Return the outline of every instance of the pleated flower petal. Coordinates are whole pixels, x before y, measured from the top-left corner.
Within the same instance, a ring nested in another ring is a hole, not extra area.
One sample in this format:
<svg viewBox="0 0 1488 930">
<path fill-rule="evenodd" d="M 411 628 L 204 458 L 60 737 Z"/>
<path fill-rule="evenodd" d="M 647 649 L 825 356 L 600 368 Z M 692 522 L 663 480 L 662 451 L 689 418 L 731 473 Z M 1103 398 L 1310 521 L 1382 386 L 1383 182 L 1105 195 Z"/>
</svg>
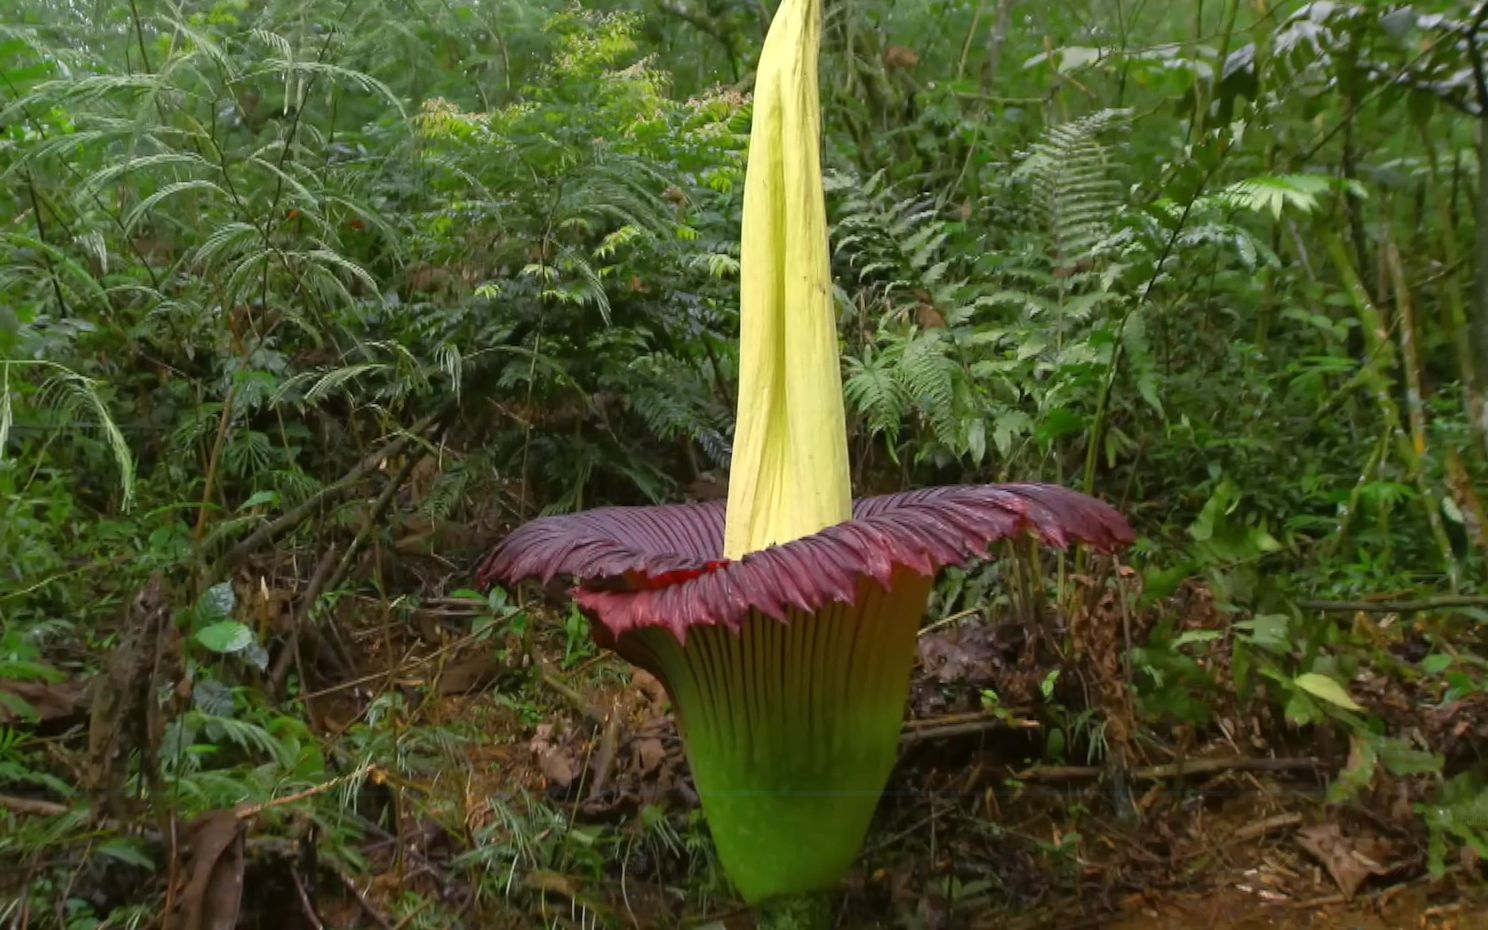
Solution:
<svg viewBox="0 0 1488 930">
<path fill-rule="evenodd" d="M 954 486 L 917 490 L 857 501 L 853 519 L 805 537 L 730 560 L 722 558 L 724 509 L 721 503 L 608 508 L 532 521 L 511 534 L 480 566 L 481 584 L 567 576 L 575 580 L 577 603 L 596 620 L 612 642 L 633 631 L 653 627 L 666 629 L 684 646 L 691 628 L 718 625 L 735 630 L 753 611 L 784 622 L 792 611 L 812 612 L 832 603 L 850 603 L 858 596 L 860 580 L 868 577 L 884 587 L 900 567 L 927 578 L 946 566 L 961 565 L 985 556 L 991 542 L 1026 534 L 1059 549 L 1077 541 L 1106 552 L 1129 544 L 1133 535 L 1124 518 L 1108 505 L 1068 489 L 1036 484 Z"/>
</svg>

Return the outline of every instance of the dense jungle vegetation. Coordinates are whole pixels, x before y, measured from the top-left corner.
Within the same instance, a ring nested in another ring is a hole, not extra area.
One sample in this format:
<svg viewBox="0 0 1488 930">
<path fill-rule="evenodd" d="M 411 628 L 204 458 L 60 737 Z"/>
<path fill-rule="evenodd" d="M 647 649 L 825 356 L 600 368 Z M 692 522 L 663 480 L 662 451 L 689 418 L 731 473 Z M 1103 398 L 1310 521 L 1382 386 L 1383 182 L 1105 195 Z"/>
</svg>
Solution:
<svg viewBox="0 0 1488 930">
<path fill-rule="evenodd" d="M 474 591 L 473 565 L 515 525 L 540 513 L 719 497 L 727 477 L 737 374 L 739 223 L 753 68 L 773 0 L 7 0 L 0 31 L 0 927 L 745 927 L 698 813 L 664 693 L 597 646 L 560 588 Z M 840 927 L 1091 926 L 1121 912 L 1157 926 L 1185 896 L 1224 890 L 1210 926 L 1270 907 L 1322 920 L 1339 908 L 1396 926 L 1472 926 L 1488 855 L 1488 73 L 1488 3 L 1261 0 L 828 0 L 823 52 L 824 158 L 854 478 L 861 494 L 957 482 L 1050 481 L 1096 494 L 1128 514 L 1141 539 L 1123 559 L 1042 556 L 1016 545 L 940 584 L 925 624 L 900 765 L 841 906 Z"/>
</svg>

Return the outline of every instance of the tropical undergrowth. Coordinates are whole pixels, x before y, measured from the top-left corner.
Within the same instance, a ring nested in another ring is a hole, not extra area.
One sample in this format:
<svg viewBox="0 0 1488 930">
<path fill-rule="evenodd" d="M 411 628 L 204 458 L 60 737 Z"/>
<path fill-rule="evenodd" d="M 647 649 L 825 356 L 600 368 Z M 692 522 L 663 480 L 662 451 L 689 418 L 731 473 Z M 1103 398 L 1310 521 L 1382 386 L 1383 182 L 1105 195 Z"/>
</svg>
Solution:
<svg viewBox="0 0 1488 930">
<path fill-rule="evenodd" d="M 0 30 L 0 797 L 0 919 L 22 926 L 144 925 L 237 868 L 284 899 L 337 897 L 403 925 L 567 923 L 726 908 L 727 895 L 681 779 L 645 744 L 646 803 L 584 812 L 581 784 L 545 797 L 589 711 L 626 676 L 597 655 L 580 618 L 529 593 L 469 594 L 469 566 L 514 523 L 543 511 L 716 496 L 731 442 L 739 198 L 752 38 L 766 5 L 681 3 L 587 13 L 557 4 L 227 3 L 21 4 Z M 1028 761 L 1094 763 L 1118 774 L 1165 748 L 1173 726 L 1215 740 L 1242 717 L 1271 751 L 1324 746 L 1336 804 L 1370 802 L 1404 785 L 1426 864 L 1441 869 L 1465 848 L 1488 855 L 1481 738 L 1470 725 L 1483 698 L 1484 435 L 1471 249 L 1477 220 L 1472 24 L 1459 11 L 1307 3 L 1256 16 L 1232 2 L 1190 24 L 1174 9 L 1089 24 L 1043 9 L 1027 32 L 985 3 L 905 4 L 834 3 L 826 35 L 828 189 L 855 478 L 860 493 L 955 481 L 1049 480 L 1097 493 L 1130 514 L 1144 539 L 1121 568 L 1007 550 L 988 567 L 950 574 L 932 601 L 931 621 L 1025 630 L 1031 677 L 1005 676 L 973 697 L 991 715 L 1018 704 L 1047 725 Z M 222 850 L 203 866 L 182 851 L 189 831 Z"/>
</svg>

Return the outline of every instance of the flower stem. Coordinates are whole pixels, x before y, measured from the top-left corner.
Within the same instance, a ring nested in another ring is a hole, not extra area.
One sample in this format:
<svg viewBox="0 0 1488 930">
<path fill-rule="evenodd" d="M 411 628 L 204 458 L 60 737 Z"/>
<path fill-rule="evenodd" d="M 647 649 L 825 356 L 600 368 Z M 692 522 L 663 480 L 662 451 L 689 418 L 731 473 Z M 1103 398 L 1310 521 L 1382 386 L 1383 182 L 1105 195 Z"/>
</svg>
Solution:
<svg viewBox="0 0 1488 930">
<path fill-rule="evenodd" d="M 759 908 L 757 930 L 828 930 L 832 925 L 832 910 L 830 897 L 825 894 L 806 893 L 779 897 L 762 904 Z"/>
</svg>

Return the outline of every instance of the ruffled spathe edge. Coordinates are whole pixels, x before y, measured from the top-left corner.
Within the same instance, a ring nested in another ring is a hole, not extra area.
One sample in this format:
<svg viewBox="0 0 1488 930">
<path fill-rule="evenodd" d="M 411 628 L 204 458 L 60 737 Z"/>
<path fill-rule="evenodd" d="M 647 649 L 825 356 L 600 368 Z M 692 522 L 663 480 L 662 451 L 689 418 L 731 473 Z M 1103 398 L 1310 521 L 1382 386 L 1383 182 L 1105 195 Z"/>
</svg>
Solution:
<svg viewBox="0 0 1488 930">
<path fill-rule="evenodd" d="M 831 603 L 852 603 L 865 576 L 887 589 L 895 569 L 906 568 L 925 577 L 985 557 L 990 543 L 1027 534 L 1059 550 L 1076 541 L 1106 553 L 1130 544 L 1135 536 L 1125 518 L 1104 502 L 1063 487 L 1035 484 L 953 486 L 909 491 L 856 501 L 853 519 L 792 542 L 754 552 L 734 561 L 722 559 L 725 507 L 723 502 L 646 507 L 613 507 L 535 520 L 514 531 L 483 561 L 478 573 L 479 585 L 570 577 L 576 582 L 575 601 L 615 639 L 640 628 L 663 627 L 685 645 L 687 629 L 700 625 L 721 625 L 736 630 L 754 611 L 784 622 L 792 610 L 812 613 Z"/>
</svg>

